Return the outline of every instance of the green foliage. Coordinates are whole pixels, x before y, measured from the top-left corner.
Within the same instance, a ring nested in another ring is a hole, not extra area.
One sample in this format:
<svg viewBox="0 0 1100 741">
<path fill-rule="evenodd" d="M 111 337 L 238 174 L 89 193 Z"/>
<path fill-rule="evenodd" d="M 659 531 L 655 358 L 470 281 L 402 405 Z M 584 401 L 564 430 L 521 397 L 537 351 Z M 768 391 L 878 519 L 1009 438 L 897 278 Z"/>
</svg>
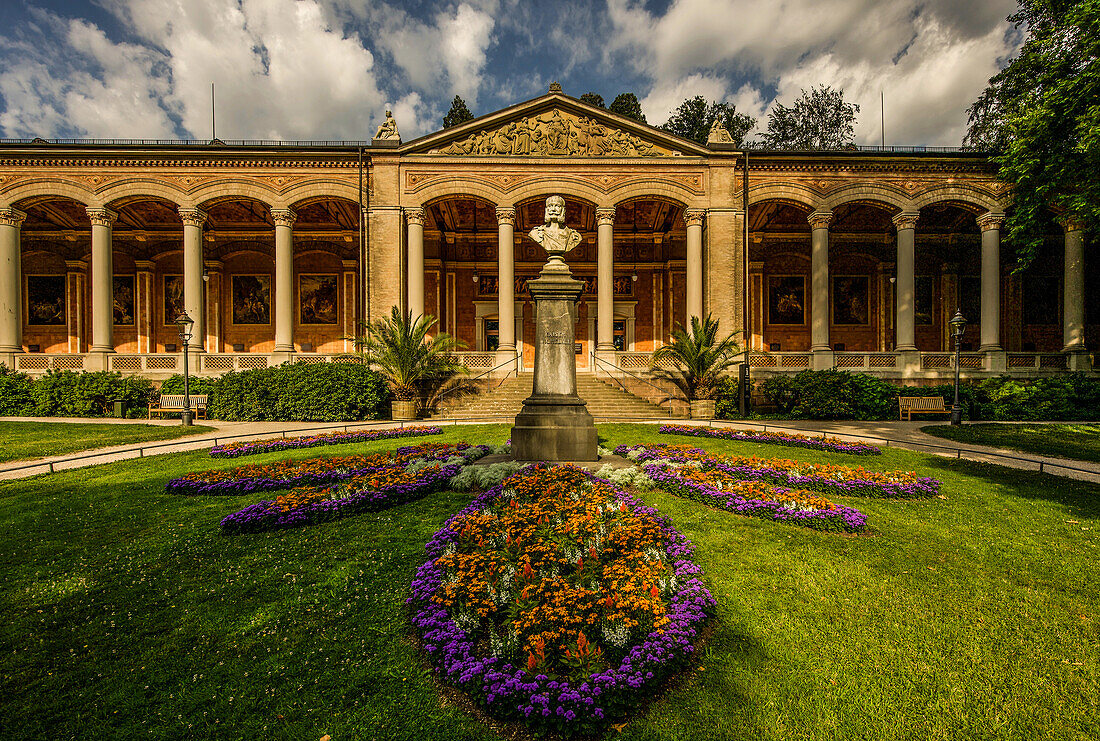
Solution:
<svg viewBox="0 0 1100 741">
<path fill-rule="evenodd" d="M 634 120 L 643 124 L 647 123 L 646 118 L 641 109 L 640 103 L 637 97 L 634 93 L 624 92 L 617 96 L 608 109 L 611 112 Z"/>
<path fill-rule="evenodd" d="M 452 127 L 473 119 L 474 117 L 461 97 L 456 95 L 453 100 L 451 108 L 443 120 L 443 129 Z"/>
<path fill-rule="evenodd" d="M 827 86 L 823 85 L 808 90 L 803 89 L 800 96 L 790 108 L 777 103 L 769 115 L 767 130 L 763 135 L 764 146 L 772 149 L 833 150 L 842 149 L 853 144 L 855 114 L 859 112 L 859 105 L 844 102 L 843 90 L 834 90 Z"/>
<path fill-rule="evenodd" d="M 739 384 L 737 378 L 725 375 L 716 385 L 715 394 L 715 415 L 717 419 L 733 419 L 741 417 L 738 401 Z"/>
<path fill-rule="evenodd" d="M 191 376 L 188 383 L 189 393 L 203 395 L 214 395 L 219 378 Z M 184 377 L 180 374 L 175 374 L 164 381 L 158 391 L 163 394 L 184 394 Z"/>
<path fill-rule="evenodd" d="M 705 146 L 711 126 L 717 118 L 729 132 L 735 144 L 740 145 L 748 132 L 757 123 L 751 116 L 737 112 L 734 104 L 709 102 L 702 96 L 695 96 L 684 101 L 660 129 L 693 141 Z"/>
<path fill-rule="evenodd" d="M 588 92 L 581 95 L 579 99 L 581 102 L 600 108 L 606 108 L 606 105 L 602 96 L 594 92 Z"/>
<path fill-rule="evenodd" d="M 325 363 L 321 364 L 284 364 L 277 367 L 226 373 L 217 381 L 208 404 L 208 415 L 212 418 L 230 421 L 336 421 L 374 419 L 380 417 L 380 408 L 387 397 L 385 382 L 379 374 L 360 364 L 344 363 Z"/>
<path fill-rule="evenodd" d="M 1021 0 L 1017 12 L 1008 17 L 1017 29 L 1026 29 L 1027 37 L 1018 56 L 996 75 L 968 112 L 970 127 L 963 144 L 968 147 L 993 151 L 1000 178 L 1013 186 L 1013 205 L 1006 222 L 1008 237 L 1014 244 L 1018 266 L 1025 267 L 1041 251 L 1051 209 L 1091 228 L 1100 223 L 1100 95 L 1100 0 Z"/>
<path fill-rule="evenodd" d="M 865 374 L 834 370 L 800 372 L 794 379 L 797 401 L 792 411 L 795 416 L 816 419 L 853 419 L 864 420 L 888 418 L 897 411 L 898 386 Z"/>
<path fill-rule="evenodd" d="M 366 359 L 375 366 L 387 381 L 396 399 L 403 401 L 421 400 L 426 406 L 431 406 L 440 394 L 456 382 L 458 376 L 468 371 L 454 356 L 453 352 L 464 347 L 464 343 L 444 332 L 437 332 L 429 339 L 428 335 L 436 325 L 436 319 L 428 314 L 414 319 L 393 306 L 390 318 L 382 318 L 367 327 L 367 335 L 355 339 L 356 346 L 361 349 Z"/>
<path fill-rule="evenodd" d="M 0 364 L 0 416 L 31 416 L 34 410 L 31 392 L 33 381 L 29 375 L 9 369 L 4 364 Z"/>
<path fill-rule="evenodd" d="M 133 376 L 123 377 L 120 373 L 104 371 L 90 372 L 58 371 L 52 370 L 32 383 L 30 396 L 33 403 L 33 414 L 37 416 L 90 417 L 107 416 L 113 413 L 113 402 L 120 399 L 123 403 L 124 415 L 128 417 L 146 413 L 152 385 L 147 379 Z"/>
<path fill-rule="evenodd" d="M 730 334 L 719 339 L 719 323 L 708 314 L 704 320 L 692 315 L 690 331 L 685 331 L 678 323 L 672 334 L 672 342 L 659 348 L 653 355 L 654 366 L 653 375 L 674 385 L 686 401 L 716 398 L 722 374 L 737 362 L 740 348 Z M 669 361 L 676 367 L 672 370 L 666 370 L 658 365 L 663 361 Z"/>
</svg>

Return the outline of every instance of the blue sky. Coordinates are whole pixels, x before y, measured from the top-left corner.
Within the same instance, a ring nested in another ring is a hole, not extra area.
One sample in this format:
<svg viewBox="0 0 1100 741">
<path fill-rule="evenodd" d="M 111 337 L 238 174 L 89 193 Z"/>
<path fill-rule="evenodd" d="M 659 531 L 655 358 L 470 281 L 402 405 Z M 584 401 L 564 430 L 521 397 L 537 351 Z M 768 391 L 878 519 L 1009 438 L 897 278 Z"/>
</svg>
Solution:
<svg viewBox="0 0 1100 741">
<path fill-rule="evenodd" d="M 462 96 L 476 116 L 546 93 L 550 81 L 559 81 L 568 95 L 597 91 L 609 102 L 622 91 L 635 92 L 650 123 L 661 124 L 683 99 L 697 94 L 734 104 L 766 127 L 767 111 L 777 102 L 790 104 L 802 89 L 821 83 L 844 89 L 848 99 L 861 105 L 855 133 L 858 143 L 880 143 L 879 93 L 885 93 L 886 143 L 958 146 L 965 131 L 966 109 L 996 72 L 1016 51 L 1021 38 L 1004 19 L 1016 8 L 1014 0 L 563 0 L 554 2 L 518 0 L 417 0 L 6 0 L 0 4 L 0 137 L 210 138 L 209 86 L 217 83 L 218 136 L 224 139 L 369 139 L 390 106 L 405 141 L 438 129 L 455 93 Z"/>
</svg>

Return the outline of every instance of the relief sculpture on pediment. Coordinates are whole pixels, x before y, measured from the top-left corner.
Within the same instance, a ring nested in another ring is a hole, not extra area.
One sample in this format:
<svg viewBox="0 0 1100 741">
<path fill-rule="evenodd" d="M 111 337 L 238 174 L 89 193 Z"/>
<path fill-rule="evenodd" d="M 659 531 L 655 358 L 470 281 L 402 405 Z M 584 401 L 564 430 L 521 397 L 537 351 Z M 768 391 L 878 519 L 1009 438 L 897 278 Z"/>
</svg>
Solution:
<svg viewBox="0 0 1100 741">
<path fill-rule="evenodd" d="M 579 117 L 553 110 L 546 113 L 510 122 L 494 130 L 476 132 L 443 148 L 432 150 L 432 153 L 454 155 L 517 156 L 610 156 L 624 157 L 669 155 L 673 153 L 631 134 L 605 125 L 588 117 Z"/>
</svg>

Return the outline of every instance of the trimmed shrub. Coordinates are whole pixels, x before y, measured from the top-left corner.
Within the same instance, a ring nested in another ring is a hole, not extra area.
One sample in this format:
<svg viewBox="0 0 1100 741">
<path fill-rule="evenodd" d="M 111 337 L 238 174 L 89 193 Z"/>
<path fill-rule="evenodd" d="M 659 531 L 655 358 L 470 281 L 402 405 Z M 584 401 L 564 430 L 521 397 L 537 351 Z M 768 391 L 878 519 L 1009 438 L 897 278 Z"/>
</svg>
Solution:
<svg viewBox="0 0 1100 741">
<path fill-rule="evenodd" d="M 219 378 L 201 377 L 190 376 L 189 385 L 189 394 L 210 395 L 214 395 Z M 159 390 L 161 394 L 183 394 L 184 390 L 184 379 L 182 374 L 175 374 L 164 381 Z"/>
<path fill-rule="evenodd" d="M 727 376 L 720 379 L 716 386 L 715 401 L 715 415 L 717 419 L 735 419 L 740 417 L 740 411 L 738 401 L 738 390 L 739 384 L 736 377 Z"/>
<path fill-rule="evenodd" d="M 0 416 L 31 416 L 34 412 L 34 406 L 31 394 L 33 381 L 29 375 L 9 369 L 4 364 L 0 364 Z"/>
<path fill-rule="evenodd" d="M 49 370 L 44 376 L 32 382 L 30 395 L 33 402 L 33 415 L 43 417 L 64 416 L 79 417 L 97 417 L 110 415 L 113 411 L 113 402 L 120 399 L 123 403 L 124 416 L 133 417 L 146 412 L 152 385 L 147 379 L 133 376 L 123 377 L 120 373 L 107 371 L 83 372 Z"/>
<path fill-rule="evenodd" d="M 382 405 L 388 398 L 387 386 L 381 376 L 365 366 L 347 363 L 286 364 L 270 368 L 227 373 L 217 381 L 208 404 L 208 413 L 211 418 L 230 421 L 332 421 L 377 419 Z"/>
<path fill-rule="evenodd" d="M 865 374 L 834 370 L 812 371 L 807 370 L 797 374 L 793 380 L 797 399 L 792 411 L 795 416 L 813 419 L 846 419 L 867 420 L 888 418 L 897 411 L 898 386 Z"/>
</svg>

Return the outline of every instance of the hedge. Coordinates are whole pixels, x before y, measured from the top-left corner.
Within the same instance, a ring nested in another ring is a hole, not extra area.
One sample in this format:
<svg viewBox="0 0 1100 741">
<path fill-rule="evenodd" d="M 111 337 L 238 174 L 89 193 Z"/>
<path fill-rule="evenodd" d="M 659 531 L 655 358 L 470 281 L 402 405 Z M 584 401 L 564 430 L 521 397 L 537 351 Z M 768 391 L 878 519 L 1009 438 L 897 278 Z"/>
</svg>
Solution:
<svg viewBox="0 0 1100 741">
<path fill-rule="evenodd" d="M 0 415 L 12 416 L 65 417 L 101 417 L 113 415 L 113 404 L 117 399 L 123 402 L 124 416 L 134 417 L 146 413 L 152 385 L 148 380 L 137 377 L 124 377 L 120 373 L 104 371 L 90 372 L 78 372 L 67 370 L 51 370 L 36 380 L 23 373 L 13 372 L 0 364 Z"/>
</svg>

